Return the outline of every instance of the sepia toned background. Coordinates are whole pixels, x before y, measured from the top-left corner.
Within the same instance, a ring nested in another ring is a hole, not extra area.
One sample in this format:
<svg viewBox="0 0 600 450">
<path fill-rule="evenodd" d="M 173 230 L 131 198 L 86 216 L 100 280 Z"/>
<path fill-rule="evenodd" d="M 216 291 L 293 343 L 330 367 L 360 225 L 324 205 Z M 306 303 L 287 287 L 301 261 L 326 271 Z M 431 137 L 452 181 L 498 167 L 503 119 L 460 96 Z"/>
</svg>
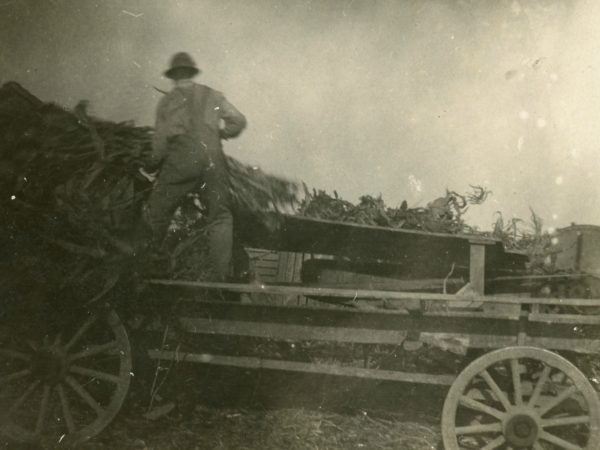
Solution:
<svg viewBox="0 0 600 450">
<path fill-rule="evenodd" d="M 406 198 L 410 206 L 421 206 L 445 193 L 445 188 L 462 192 L 472 185 L 484 185 L 494 193 L 484 205 L 469 211 L 468 222 L 488 230 L 500 210 L 506 219 L 513 217 L 528 219 L 531 206 L 550 228 L 576 223 L 600 224 L 600 157 L 600 27 L 600 3 L 589 0 L 415 1 L 327 0 L 280 1 L 204 0 L 114 0 L 92 1 L 58 0 L 0 0 L 0 83 L 15 79 L 39 98 L 72 107 L 81 99 L 90 100 L 92 114 L 112 120 L 132 120 L 141 125 L 152 124 L 155 105 L 161 95 L 154 87 L 167 90 L 170 82 L 161 76 L 173 52 L 190 51 L 204 72 L 198 80 L 220 90 L 248 117 L 249 127 L 239 139 L 226 143 L 226 151 L 240 160 L 329 191 L 334 190 L 353 202 L 362 194 L 381 195 L 393 207 Z"/>
</svg>

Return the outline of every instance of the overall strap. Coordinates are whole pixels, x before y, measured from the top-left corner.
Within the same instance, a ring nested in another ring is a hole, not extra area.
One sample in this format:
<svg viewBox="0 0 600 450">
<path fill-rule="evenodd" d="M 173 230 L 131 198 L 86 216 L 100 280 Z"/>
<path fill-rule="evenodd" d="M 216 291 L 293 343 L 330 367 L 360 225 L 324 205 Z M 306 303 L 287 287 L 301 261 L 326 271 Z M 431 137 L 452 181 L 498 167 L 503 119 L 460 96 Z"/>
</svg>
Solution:
<svg viewBox="0 0 600 450">
<path fill-rule="evenodd" d="M 190 124 L 192 133 L 195 134 L 200 133 L 201 135 L 211 131 L 205 120 L 206 108 L 210 94 L 210 90 L 207 86 L 194 86 L 193 88 L 191 97 L 187 103 L 188 108 L 188 112 L 190 115 Z M 201 98 L 198 100 L 199 90 L 201 90 Z"/>
</svg>

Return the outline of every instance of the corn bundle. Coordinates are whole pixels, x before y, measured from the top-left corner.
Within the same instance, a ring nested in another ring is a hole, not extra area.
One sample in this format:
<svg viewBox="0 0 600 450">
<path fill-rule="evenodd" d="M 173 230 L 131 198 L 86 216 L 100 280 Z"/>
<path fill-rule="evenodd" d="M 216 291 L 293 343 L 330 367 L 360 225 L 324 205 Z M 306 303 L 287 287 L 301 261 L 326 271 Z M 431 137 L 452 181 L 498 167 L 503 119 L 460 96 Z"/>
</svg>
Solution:
<svg viewBox="0 0 600 450">
<path fill-rule="evenodd" d="M 60 296 L 97 297 L 109 291 L 123 274 L 140 268 L 141 261 L 134 261 L 132 240 L 144 199 L 153 187 L 139 174 L 151 145 L 152 129 L 128 122 L 116 123 L 88 116 L 86 102 L 81 102 L 70 112 L 56 105 L 43 103 L 16 83 L 7 83 L 0 90 L 0 239 L 4 249 L 0 261 L 0 282 L 15 295 L 37 283 L 41 292 L 61 292 Z M 296 189 L 293 183 L 269 175 L 229 158 L 234 196 L 237 207 L 260 217 L 266 211 L 274 211 L 294 202 Z M 198 244 L 197 249 L 202 249 L 200 234 L 190 228 L 199 214 L 180 214 L 175 256 L 190 256 L 184 250 Z M 190 266 L 184 262 L 171 260 L 171 268 Z M 199 211 L 192 199 L 186 210 Z M 191 254 L 195 259 L 199 256 L 196 250 Z"/>
<path fill-rule="evenodd" d="M 475 231 L 465 223 L 462 217 L 470 205 L 481 204 L 490 193 L 486 189 L 478 186 L 472 186 L 472 192 L 462 195 L 452 191 L 447 191 L 445 195 L 431 202 L 425 207 L 409 208 L 407 202 L 403 201 L 399 207 L 387 207 L 381 197 L 361 196 L 359 203 L 355 205 L 340 198 L 336 191 L 332 197 L 323 190 L 310 192 L 305 186 L 305 197 L 300 204 L 298 213 L 305 216 L 323 219 L 396 228 L 412 229 L 435 232 L 456 233 L 465 233 Z"/>
</svg>

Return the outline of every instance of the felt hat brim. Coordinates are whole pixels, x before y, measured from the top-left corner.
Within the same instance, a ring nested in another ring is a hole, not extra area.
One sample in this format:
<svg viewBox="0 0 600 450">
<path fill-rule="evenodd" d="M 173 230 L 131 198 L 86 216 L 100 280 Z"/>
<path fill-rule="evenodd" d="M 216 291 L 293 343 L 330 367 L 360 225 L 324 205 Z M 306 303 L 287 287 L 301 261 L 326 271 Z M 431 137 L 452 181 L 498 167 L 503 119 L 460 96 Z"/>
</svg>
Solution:
<svg viewBox="0 0 600 450">
<path fill-rule="evenodd" d="M 178 73 L 188 73 L 182 78 L 190 78 L 197 75 L 201 72 L 197 67 L 191 66 L 185 65 L 187 66 L 177 66 L 169 68 L 168 70 L 164 72 L 164 76 L 168 78 L 173 79 L 180 78 L 175 75 Z"/>
</svg>

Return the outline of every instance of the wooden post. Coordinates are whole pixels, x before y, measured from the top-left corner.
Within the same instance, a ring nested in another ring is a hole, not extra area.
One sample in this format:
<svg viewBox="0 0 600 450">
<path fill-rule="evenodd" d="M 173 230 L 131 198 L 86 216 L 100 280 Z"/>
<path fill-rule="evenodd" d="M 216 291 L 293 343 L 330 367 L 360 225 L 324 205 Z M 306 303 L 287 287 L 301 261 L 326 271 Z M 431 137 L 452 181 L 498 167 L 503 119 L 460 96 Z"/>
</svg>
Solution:
<svg viewBox="0 0 600 450">
<path fill-rule="evenodd" d="M 476 241 L 470 241 L 470 248 L 469 279 L 471 287 L 477 295 L 484 295 L 485 275 L 485 245 Z"/>
</svg>

